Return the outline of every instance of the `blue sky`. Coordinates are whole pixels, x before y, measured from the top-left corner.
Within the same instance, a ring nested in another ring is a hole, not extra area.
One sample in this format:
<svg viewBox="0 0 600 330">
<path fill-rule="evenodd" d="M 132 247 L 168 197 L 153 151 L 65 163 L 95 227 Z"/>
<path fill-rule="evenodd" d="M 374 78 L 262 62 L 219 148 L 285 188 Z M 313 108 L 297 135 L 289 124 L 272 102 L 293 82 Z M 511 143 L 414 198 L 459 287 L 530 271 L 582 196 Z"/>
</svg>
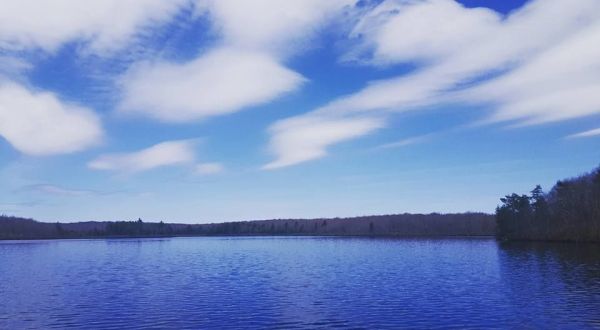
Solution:
<svg viewBox="0 0 600 330">
<path fill-rule="evenodd" d="M 502 194 L 529 191 L 536 183 L 550 189 L 555 180 L 585 172 L 600 164 L 600 3 L 596 0 L 536 0 L 532 1 L 434 0 L 359 1 L 343 0 L 258 0 L 248 1 L 218 0 L 44 1 L 3 1 L 0 21 L 0 212 L 50 221 L 117 220 L 141 219 L 192 223 L 267 218 L 347 216 L 409 212 L 434 212 L 493 211 Z"/>
</svg>

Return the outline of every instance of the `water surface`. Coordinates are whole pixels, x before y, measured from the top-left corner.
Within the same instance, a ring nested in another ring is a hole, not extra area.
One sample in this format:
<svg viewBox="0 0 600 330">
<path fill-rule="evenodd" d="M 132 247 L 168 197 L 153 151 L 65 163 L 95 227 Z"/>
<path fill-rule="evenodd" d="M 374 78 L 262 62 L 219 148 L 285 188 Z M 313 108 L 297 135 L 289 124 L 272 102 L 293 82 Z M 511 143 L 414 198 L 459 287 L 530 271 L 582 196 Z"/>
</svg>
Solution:
<svg viewBox="0 0 600 330">
<path fill-rule="evenodd" d="M 500 245 L 491 239 L 395 239 L 284 237 L 252 237 L 248 238 L 196 238 L 73 240 L 0 242 L 0 329 L 53 328 L 93 328 L 97 329 L 144 328 L 371 328 L 383 329 L 403 327 L 420 328 L 600 328 L 600 245 L 552 244 L 548 243 Z"/>
</svg>

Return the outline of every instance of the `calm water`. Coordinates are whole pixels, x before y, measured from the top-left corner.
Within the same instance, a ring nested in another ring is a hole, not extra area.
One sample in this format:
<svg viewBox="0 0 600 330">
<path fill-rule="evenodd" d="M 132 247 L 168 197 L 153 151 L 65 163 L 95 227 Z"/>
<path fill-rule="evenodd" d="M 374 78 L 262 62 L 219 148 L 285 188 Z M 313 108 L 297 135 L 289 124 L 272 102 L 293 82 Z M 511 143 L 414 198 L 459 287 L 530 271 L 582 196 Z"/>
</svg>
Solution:
<svg viewBox="0 0 600 330">
<path fill-rule="evenodd" d="M 45 328 L 83 328 L 106 329 L 133 328 L 390 328 L 600 328 L 600 245 L 550 244 L 523 244 L 499 245 L 493 240 L 463 239 L 424 240 L 286 237 L 282 238 L 198 238 L 0 242 L 0 329 Z"/>
</svg>

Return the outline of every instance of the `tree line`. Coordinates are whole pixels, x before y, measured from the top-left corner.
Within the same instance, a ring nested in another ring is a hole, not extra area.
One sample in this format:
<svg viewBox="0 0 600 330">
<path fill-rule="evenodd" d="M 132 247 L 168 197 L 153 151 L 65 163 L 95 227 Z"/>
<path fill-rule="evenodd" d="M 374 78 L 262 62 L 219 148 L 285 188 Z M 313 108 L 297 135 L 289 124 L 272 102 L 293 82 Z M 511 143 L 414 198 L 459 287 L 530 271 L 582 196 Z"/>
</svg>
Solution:
<svg viewBox="0 0 600 330">
<path fill-rule="evenodd" d="M 146 223 L 139 219 L 135 221 L 93 222 L 61 223 L 60 222 L 52 223 L 39 222 L 32 219 L 0 215 L 0 239 L 31 239 L 62 238 L 83 238 L 106 237 L 149 237 L 172 236 L 175 232 L 173 225 L 162 222 L 156 223 Z"/>
<path fill-rule="evenodd" d="M 313 235 L 338 236 L 342 235 L 357 236 L 489 236 L 495 233 L 495 221 L 492 215 L 480 213 L 444 214 L 401 214 L 355 217 L 351 218 L 295 219 L 260 220 L 202 224 L 182 224 L 159 222 L 145 222 L 140 219 L 132 221 L 63 223 L 45 223 L 27 219 L 4 216 L 0 216 L 0 239 L 70 238 L 119 237 L 201 236 L 225 236 L 264 235 Z"/>
<path fill-rule="evenodd" d="M 504 240 L 550 240 L 573 241 L 600 241 L 600 167 L 593 171 L 571 179 L 559 180 L 548 193 L 544 193 L 540 185 L 536 186 L 528 195 L 510 194 L 499 200 L 503 203 L 496 208 L 497 232 L 498 238 Z"/>
</svg>

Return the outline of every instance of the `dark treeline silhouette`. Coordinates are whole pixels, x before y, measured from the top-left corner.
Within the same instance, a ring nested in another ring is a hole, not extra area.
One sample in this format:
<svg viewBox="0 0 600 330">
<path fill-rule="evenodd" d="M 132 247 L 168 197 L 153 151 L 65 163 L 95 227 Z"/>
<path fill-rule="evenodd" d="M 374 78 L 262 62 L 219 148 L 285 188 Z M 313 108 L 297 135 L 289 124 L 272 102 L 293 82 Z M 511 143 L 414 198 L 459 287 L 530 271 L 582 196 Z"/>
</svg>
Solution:
<svg viewBox="0 0 600 330">
<path fill-rule="evenodd" d="M 310 219 L 286 219 L 255 221 L 221 223 L 201 225 L 203 233 L 209 235 L 330 235 L 373 236 L 485 236 L 494 234 L 495 226 L 492 216 L 483 213 L 439 214 L 405 214 L 370 216 L 347 218 Z"/>
<path fill-rule="evenodd" d="M 204 224 L 181 224 L 158 222 L 160 223 L 143 222 L 140 218 L 136 221 L 57 223 L 45 223 L 23 218 L 0 216 L 0 239 L 75 238 L 114 237 L 150 237 L 173 236 L 236 236 L 259 235 L 299 235 L 350 236 L 487 236 L 495 234 L 495 221 L 492 215 L 481 213 L 443 214 L 407 214 L 368 216 L 349 218 L 260 220 Z"/>
<path fill-rule="evenodd" d="M 0 239 L 19 239 L 72 238 L 103 237 L 127 237 L 172 236 L 175 232 L 174 227 L 180 229 L 182 225 L 159 223 L 146 223 L 139 219 L 135 221 L 99 222 L 55 223 L 48 223 L 40 222 L 30 219 L 6 216 L 0 215 Z"/>
<path fill-rule="evenodd" d="M 600 167 L 593 171 L 575 178 L 558 181 L 548 194 L 544 193 L 539 185 L 532 190 L 530 195 L 520 195 L 516 194 L 508 195 L 501 199 L 502 205 L 497 207 L 496 212 L 497 226 L 498 230 L 497 237 L 504 240 L 546 240 L 569 241 L 600 241 Z"/>
</svg>

